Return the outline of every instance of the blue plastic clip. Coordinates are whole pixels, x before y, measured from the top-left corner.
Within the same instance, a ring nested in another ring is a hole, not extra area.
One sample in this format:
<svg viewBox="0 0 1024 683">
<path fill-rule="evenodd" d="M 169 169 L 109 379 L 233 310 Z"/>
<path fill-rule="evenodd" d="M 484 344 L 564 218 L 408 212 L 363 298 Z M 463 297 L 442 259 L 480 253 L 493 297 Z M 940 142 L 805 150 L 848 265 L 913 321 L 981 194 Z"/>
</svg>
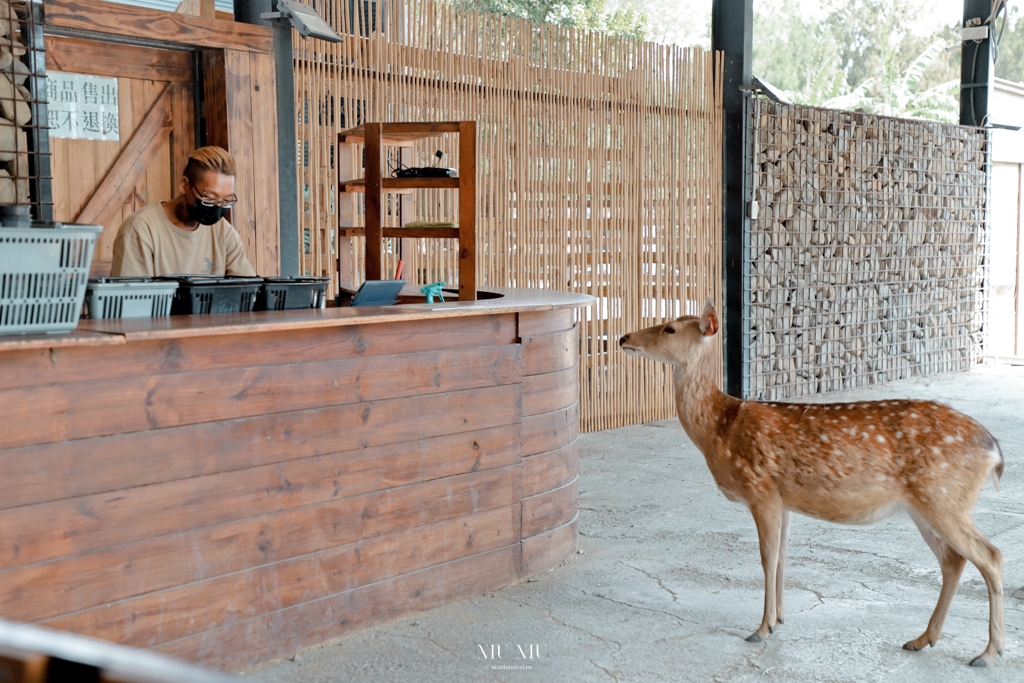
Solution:
<svg viewBox="0 0 1024 683">
<path fill-rule="evenodd" d="M 426 296 L 426 303 L 430 304 L 434 303 L 434 298 L 435 296 L 439 298 L 442 303 L 444 299 L 442 291 L 442 287 L 447 284 L 444 282 L 439 282 L 423 286 L 420 291 Z"/>
</svg>

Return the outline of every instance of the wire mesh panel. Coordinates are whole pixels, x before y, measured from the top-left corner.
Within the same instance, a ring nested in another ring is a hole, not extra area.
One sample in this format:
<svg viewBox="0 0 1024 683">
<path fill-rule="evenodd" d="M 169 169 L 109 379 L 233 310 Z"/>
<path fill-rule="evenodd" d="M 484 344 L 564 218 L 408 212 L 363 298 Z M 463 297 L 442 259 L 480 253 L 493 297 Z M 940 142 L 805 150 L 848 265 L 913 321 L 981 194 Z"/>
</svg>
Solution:
<svg viewBox="0 0 1024 683">
<path fill-rule="evenodd" d="M 670 372 L 651 361 L 626 357 L 615 342 L 620 335 L 686 313 L 696 313 L 707 297 L 721 301 L 721 64 L 711 53 L 586 32 L 495 15 L 462 12 L 435 0 L 403 0 L 395 2 L 327 2 L 318 6 L 346 41 L 330 46 L 296 37 L 296 95 L 302 262 L 306 274 L 336 277 L 339 255 L 353 286 L 362 279 L 362 238 L 342 236 L 338 224 L 362 226 L 363 196 L 341 197 L 336 183 L 362 176 L 361 153 L 337 148 L 338 132 L 369 121 L 477 121 L 477 285 L 567 290 L 594 295 L 598 302 L 580 320 L 581 422 L 586 431 L 670 417 L 675 413 Z M 408 280 L 457 282 L 457 243 L 452 240 L 392 240 L 384 255 L 384 273 L 392 273 L 401 253 Z M 410 199 L 393 195 L 381 211 L 385 226 L 410 220 L 455 221 L 457 196 L 452 190 L 425 190 Z M 425 140 L 410 151 L 389 150 L 388 165 L 430 166 L 442 151 L 441 165 L 460 167 L 456 137 Z"/>
<path fill-rule="evenodd" d="M 985 130 L 918 120 L 905 120 L 859 113 L 781 104 L 755 97 L 748 101 L 750 160 L 746 196 L 750 202 L 749 227 L 745 234 L 744 389 L 746 397 L 774 400 L 818 394 L 904 378 L 968 369 L 982 357 L 986 320 L 989 148 Z"/>
<path fill-rule="evenodd" d="M 53 216 L 49 184 L 48 125 L 45 101 L 46 92 L 44 52 L 41 19 L 42 3 L 0 0 L 0 204 L 31 206 L 36 219 L 48 220 Z"/>
</svg>

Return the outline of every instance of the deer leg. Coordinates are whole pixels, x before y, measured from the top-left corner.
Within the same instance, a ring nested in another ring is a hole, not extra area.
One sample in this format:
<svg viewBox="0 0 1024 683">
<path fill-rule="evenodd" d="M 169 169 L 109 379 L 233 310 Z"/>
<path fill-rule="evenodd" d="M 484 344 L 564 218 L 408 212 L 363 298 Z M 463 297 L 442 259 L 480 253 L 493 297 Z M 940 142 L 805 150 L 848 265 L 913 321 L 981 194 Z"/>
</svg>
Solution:
<svg viewBox="0 0 1024 683">
<path fill-rule="evenodd" d="M 971 666 L 986 666 L 994 662 L 997 656 L 1002 653 L 1004 641 L 1002 565 L 1002 553 L 979 532 L 967 514 L 959 519 L 947 516 L 928 515 L 927 511 L 917 510 L 939 536 L 959 554 L 964 557 L 977 567 L 987 585 L 990 607 L 989 641 L 985 651 L 971 662 Z"/>
<path fill-rule="evenodd" d="M 761 642 L 773 631 L 777 623 L 776 580 L 780 550 L 781 524 L 781 510 L 774 506 L 769 507 L 751 507 L 758 533 L 761 559 L 765 580 L 765 605 L 763 619 L 760 627 L 746 639 L 750 642 Z"/>
<path fill-rule="evenodd" d="M 918 651 L 927 646 L 934 646 L 941 634 L 943 625 L 951 602 L 957 590 L 960 578 L 966 563 L 966 559 L 945 542 L 918 514 L 911 510 L 910 515 L 927 543 L 939 561 L 942 573 L 942 586 L 938 602 L 925 631 L 921 636 L 902 645 L 905 650 Z"/>
<path fill-rule="evenodd" d="M 777 567 L 776 584 L 777 623 L 782 625 L 784 618 L 784 580 L 785 566 L 787 559 L 788 549 L 790 518 L 790 510 L 783 510 L 781 518 L 781 525 L 779 547 L 779 554 Z"/>
</svg>

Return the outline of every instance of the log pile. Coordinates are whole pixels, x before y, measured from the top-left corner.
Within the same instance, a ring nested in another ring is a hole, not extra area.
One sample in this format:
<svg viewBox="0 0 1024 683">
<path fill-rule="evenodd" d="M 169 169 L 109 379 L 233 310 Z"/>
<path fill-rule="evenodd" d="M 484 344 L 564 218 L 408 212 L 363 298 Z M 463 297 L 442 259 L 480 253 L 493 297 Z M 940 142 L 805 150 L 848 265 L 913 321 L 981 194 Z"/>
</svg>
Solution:
<svg viewBox="0 0 1024 683">
<path fill-rule="evenodd" d="M 986 316 L 985 306 L 987 225 L 986 220 L 988 151 L 985 131 L 935 122 L 907 120 L 759 101 L 752 106 L 753 196 L 758 204 L 745 243 L 746 311 L 745 315 L 746 395 L 752 398 L 777 400 L 968 368 L 981 358 Z"/>
<path fill-rule="evenodd" d="M 33 98 L 26 85 L 31 72 L 22 59 L 27 52 L 20 38 L 18 16 L 8 0 L 0 0 L 0 204 L 29 204 L 29 165 L 26 127 L 31 126 L 32 111 L 29 105 Z"/>
</svg>

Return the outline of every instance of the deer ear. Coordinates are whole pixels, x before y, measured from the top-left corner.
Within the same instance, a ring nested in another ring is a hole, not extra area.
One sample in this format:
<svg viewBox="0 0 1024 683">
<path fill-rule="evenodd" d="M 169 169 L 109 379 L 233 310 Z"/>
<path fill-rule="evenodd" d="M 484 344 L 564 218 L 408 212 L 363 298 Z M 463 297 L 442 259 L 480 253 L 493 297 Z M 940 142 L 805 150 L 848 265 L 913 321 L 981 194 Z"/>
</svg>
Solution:
<svg viewBox="0 0 1024 683">
<path fill-rule="evenodd" d="M 705 308 L 700 319 L 700 327 L 701 333 L 705 336 L 712 336 L 717 333 L 719 326 L 719 321 L 711 299 L 709 298 L 706 303 Z"/>
</svg>

